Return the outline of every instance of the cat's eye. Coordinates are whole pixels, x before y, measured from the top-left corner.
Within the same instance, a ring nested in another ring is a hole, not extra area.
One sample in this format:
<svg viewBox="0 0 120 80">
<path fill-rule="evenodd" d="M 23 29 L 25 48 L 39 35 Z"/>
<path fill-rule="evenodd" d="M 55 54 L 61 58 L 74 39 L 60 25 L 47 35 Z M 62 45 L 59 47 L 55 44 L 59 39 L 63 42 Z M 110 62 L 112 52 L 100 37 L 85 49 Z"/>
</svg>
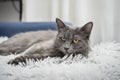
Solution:
<svg viewBox="0 0 120 80">
<path fill-rule="evenodd" d="M 61 37 L 59 38 L 63 41 L 67 40 L 63 37 Z"/>
<path fill-rule="evenodd" d="M 79 42 L 79 40 L 78 39 L 74 39 L 73 42 L 74 44 L 75 42 L 75 44 Z"/>
</svg>

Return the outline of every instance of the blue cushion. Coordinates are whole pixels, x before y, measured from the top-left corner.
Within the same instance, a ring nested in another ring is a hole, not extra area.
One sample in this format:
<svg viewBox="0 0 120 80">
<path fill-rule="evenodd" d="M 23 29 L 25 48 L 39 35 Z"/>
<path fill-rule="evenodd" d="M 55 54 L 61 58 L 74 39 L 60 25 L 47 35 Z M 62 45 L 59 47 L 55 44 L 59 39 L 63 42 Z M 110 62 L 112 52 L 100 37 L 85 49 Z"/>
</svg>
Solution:
<svg viewBox="0 0 120 80">
<path fill-rule="evenodd" d="M 52 30 L 56 30 L 57 28 L 56 22 L 0 22 L 0 36 L 6 36 L 10 37 L 16 34 L 17 33 L 30 31 L 43 30 L 47 30 L 51 29 Z M 71 23 L 67 22 L 64 24 L 71 25 L 73 25 Z"/>
</svg>

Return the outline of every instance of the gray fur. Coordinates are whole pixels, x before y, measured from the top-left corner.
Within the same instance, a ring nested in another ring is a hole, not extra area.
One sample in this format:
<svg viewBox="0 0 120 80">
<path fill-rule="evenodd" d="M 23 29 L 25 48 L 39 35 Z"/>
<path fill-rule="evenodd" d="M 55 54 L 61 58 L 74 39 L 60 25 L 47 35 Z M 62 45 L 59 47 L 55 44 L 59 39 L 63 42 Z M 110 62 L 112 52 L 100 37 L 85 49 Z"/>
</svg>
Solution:
<svg viewBox="0 0 120 80">
<path fill-rule="evenodd" d="M 11 64 L 18 64 L 20 62 L 26 62 L 26 59 L 31 59 L 31 58 L 36 60 L 37 59 L 43 59 L 49 56 L 50 57 L 64 57 L 66 55 L 70 56 L 72 53 L 73 57 L 78 54 L 82 54 L 83 56 L 88 57 L 89 49 L 90 51 L 89 41 L 89 37 L 92 29 L 93 23 L 91 22 L 88 23 L 83 26 L 84 27 L 78 28 L 80 27 L 73 29 L 66 25 L 59 19 L 57 17 L 56 21 L 58 28 L 58 32 L 56 31 L 39 31 L 31 32 L 21 33 L 16 35 L 12 37 L 6 41 L 0 44 L 0 54 L 3 55 L 8 55 L 11 53 L 9 52 L 19 54 L 15 59 L 9 61 L 8 63 Z M 77 41 L 74 41 L 75 40 Z"/>
<path fill-rule="evenodd" d="M 16 35 L 15 35 L 7 40 L 8 41 L 4 41 L 4 42 L 0 44 L 0 54 L 3 55 L 9 55 L 11 53 L 15 54 L 14 53 L 18 54 L 24 51 L 33 45 L 37 43 L 41 43 L 51 39 L 55 38 L 57 31 L 53 31 L 49 30 L 50 31 L 36 31 L 32 32 L 20 33 Z"/>
</svg>

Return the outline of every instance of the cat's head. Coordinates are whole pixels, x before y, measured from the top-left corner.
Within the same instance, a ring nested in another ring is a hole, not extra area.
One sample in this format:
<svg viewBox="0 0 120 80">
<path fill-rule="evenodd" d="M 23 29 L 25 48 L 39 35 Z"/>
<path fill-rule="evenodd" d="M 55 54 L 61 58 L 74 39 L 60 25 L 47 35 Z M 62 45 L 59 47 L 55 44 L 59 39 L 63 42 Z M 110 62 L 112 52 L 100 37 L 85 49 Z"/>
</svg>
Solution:
<svg viewBox="0 0 120 80">
<path fill-rule="evenodd" d="M 58 29 L 58 33 L 56 37 L 55 44 L 56 48 L 60 50 L 62 52 L 64 53 L 62 54 L 73 54 L 80 53 L 86 56 L 87 56 L 89 49 L 90 49 L 89 44 L 89 39 L 90 35 L 93 25 L 93 23 L 91 22 L 89 22 L 82 27 L 80 27 L 82 28 L 78 27 L 74 29 L 73 30 L 72 26 L 70 27 L 66 25 L 63 21 L 57 18 L 56 17 L 56 21 Z"/>
</svg>

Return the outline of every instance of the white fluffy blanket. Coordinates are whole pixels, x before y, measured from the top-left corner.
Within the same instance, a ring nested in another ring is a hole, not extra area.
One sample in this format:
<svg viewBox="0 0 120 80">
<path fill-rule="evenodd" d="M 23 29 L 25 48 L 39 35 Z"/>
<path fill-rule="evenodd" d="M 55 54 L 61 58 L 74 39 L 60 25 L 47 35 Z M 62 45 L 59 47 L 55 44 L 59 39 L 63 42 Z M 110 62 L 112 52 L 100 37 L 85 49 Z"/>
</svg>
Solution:
<svg viewBox="0 0 120 80">
<path fill-rule="evenodd" d="M 28 61 L 27 65 L 25 66 L 24 66 L 21 64 L 17 66 L 9 65 L 7 63 L 9 60 L 14 58 L 16 56 L 14 55 L 4 56 L 0 56 L 0 80 L 120 80 L 120 44 L 118 43 L 113 42 L 111 42 L 106 43 L 102 43 L 97 45 L 93 47 L 92 46 L 92 51 L 91 51 L 88 59 L 85 58 L 81 59 L 80 56 L 75 57 L 72 61 L 71 58 L 71 57 L 66 60 L 62 62 L 59 62 L 62 60 L 58 58 L 48 58 L 43 61 L 33 62 L 35 61 Z M 8 38 L 0 38 L 0 41 L 6 40 Z"/>
</svg>

